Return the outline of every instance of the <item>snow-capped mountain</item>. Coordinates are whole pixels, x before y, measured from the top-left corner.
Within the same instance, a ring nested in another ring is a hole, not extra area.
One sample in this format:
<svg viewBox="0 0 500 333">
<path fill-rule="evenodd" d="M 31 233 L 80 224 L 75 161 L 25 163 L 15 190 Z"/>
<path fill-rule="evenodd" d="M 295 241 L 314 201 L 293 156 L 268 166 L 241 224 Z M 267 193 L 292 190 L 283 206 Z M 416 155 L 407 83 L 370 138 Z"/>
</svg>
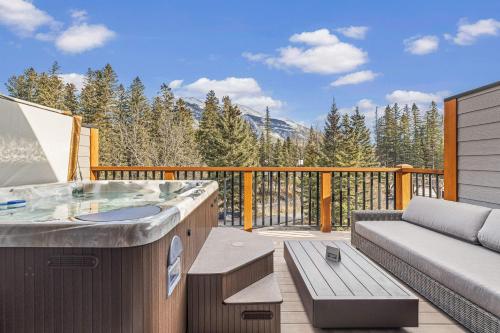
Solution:
<svg viewBox="0 0 500 333">
<path fill-rule="evenodd" d="M 284 139 L 288 137 L 297 137 L 301 139 L 306 139 L 308 132 L 308 127 L 288 119 L 276 118 L 271 117 L 271 127 L 273 135 L 277 138 Z M 262 113 L 244 105 L 237 104 L 245 119 L 252 127 L 259 136 L 264 128 L 265 114 Z M 196 98 L 190 97 L 185 97 L 184 100 L 191 111 L 195 120 L 198 122 L 201 118 L 204 102 Z"/>
</svg>

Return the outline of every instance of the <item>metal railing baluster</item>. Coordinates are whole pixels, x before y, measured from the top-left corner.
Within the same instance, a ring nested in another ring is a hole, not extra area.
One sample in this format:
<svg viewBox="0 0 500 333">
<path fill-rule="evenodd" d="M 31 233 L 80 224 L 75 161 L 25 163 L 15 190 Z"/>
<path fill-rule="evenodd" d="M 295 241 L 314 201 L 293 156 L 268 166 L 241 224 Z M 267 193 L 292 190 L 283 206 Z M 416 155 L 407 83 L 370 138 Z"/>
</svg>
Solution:
<svg viewBox="0 0 500 333">
<path fill-rule="evenodd" d="M 347 172 L 347 225 L 350 226 L 351 222 L 350 223 L 351 213 L 351 191 L 350 176 L 351 178 L 350 172 Z"/>
<path fill-rule="evenodd" d="M 343 173 L 341 172 L 339 172 L 339 226 L 342 226 L 343 224 L 343 190 L 342 192 L 343 184 Z"/>
<path fill-rule="evenodd" d="M 297 223 L 296 222 L 296 173 L 297 172 L 293 171 L 293 224 Z"/>
<path fill-rule="evenodd" d="M 373 210 L 374 204 L 374 190 L 373 186 L 374 186 L 373 176 L 373 172 L 370 172 L 370 210 Z"/>
<path fill-rule="evenodd" d="M 269 214 L 270 224 L 272 227 L 273 223 L 273 173 L 271 170 L 269 173 L 269 199 L 270 205 Z"/>
<path fill-rule="evenodd" d="M 301 218 L 301 224 L 304 224 L 304 176 L 304 172 L 301 171 L 301 194 L 300 198 L 301 202 L 300 210 Z"/>
<path fill-rule="evenodd" d="M 289 194 L 288 190 L 288 186 L 289 178 L 288 171 L 286 171 L 285 174 L 285 224 L 288 225 L 288 194 Z"/>
<path fill-rule="evenodd" d="M 281 173 L 279 170 L 277 173 L 277 214 L 277 222 L 279 226 L 281 222 Z"/>
</svg>

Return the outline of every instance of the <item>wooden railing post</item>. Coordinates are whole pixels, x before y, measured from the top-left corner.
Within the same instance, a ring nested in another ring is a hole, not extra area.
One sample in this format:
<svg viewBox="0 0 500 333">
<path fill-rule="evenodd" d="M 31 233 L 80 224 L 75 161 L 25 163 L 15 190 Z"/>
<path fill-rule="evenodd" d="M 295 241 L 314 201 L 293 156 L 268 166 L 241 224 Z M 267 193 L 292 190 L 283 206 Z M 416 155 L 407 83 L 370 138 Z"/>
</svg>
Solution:
<svg viewBox="0 0 500 333">
<path fill-rule="evenodd" d="M 163 176 L 164 180 L 175 180 L 175 173 L 172 171 L 164 171 Z"/>
<path fill-rule="evenodd" d="M 253 224 L 252 220 L 253 204 L 252 192 L 253 178 L 253 173 L 250 171 L 244 171 L 244 193 L 243 197 L 244 211 L 243 218 L 244 216 L 244 230 L 251 232 Z"/>
<path fill-rule="evenodd" d="M 321 175 L 320 201 L 320 209 L 321 213 L 320 222 L 320 230 L 323 232 L 332 232 L 331 213 L 331 172 L 322 172 Z"/>
<path fill-rule="evenodd" d="M 92 180 L 96 180 L 96 173 L 93 169 L 93 167 L 97 167 L 99 164 L 99 130 L 95 128 L 91 128 L 90 131 L 90 158 L 89 156 L 90 162 L 90 179 Z"/>
<path fill-rule="evenodd" d="M 395 196 L 396 203 L 396 210 L 402 210 L 406 208 L 411 199 L 411 173 L 404 169 L 414 168 L 410 165 L 406 164 L 402 164 L 395 166 L 401 169 L 396 172 L 396 198 Z"/>
<path fill-rule="evenodd" d="M 458 194 L 457 189 L 457 99 L 445 100 L 444 107 L 444 200 L 457 201 Z"/>
<path fill-rule="evenodd" d="M 70 153 L 68 167 L 68 173 L 67 180 L 72 181 L 76 179 L 77 175 L 78 154 L 79 150 L 81 129 L 82 123 L 82 116 L 73 116 L 72 129 L 72 133 L 70 147 Z"/>
</svg>

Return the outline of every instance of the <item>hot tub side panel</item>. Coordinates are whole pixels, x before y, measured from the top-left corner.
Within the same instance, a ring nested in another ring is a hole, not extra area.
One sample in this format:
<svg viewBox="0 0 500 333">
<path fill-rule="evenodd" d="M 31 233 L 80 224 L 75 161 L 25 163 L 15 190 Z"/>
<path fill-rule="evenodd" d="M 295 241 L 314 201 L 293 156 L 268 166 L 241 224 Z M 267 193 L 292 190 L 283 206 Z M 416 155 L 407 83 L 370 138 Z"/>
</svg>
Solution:
<svg viewBox="0 0 500 333">
<path fill-rule="evenodd" d="M 162 239 L 143 246 L 127 248 L 0 248 L 0 333 L 33 332 L 41 333 L 56 332 L 156 332 L 185 332 L 187 323 L 187 303 L 186 274 L 212 228 L 217 226 L 217 193 L 214 193 Z M 171 295 L 167 297 L 167 258 L 170 241 L 174 235 L 179 235 L 185 248 L 182 257 L 182 275 L 181 280 Z"/>
</svg>

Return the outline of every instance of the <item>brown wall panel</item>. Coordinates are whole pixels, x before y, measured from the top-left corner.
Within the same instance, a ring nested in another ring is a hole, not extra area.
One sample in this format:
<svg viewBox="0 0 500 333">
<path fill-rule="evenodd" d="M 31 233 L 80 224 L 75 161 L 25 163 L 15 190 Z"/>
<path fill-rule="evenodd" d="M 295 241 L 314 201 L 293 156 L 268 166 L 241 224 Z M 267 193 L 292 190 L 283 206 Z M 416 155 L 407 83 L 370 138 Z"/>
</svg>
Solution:
<svg viewBox="0 0 500 333">
<path fill-rule="evenodd" d="M 72 332 L 84 333 L 91 332 L 115 333 L 136 332 L 146 333 L 185 332 L 187 328 L 187 293 L 186 274 L 203 244 L 211 227 L 215 227 L 217 223 L 216 193 L 188 216 L 166 236 L 156 242 L 139 247 L 121 248 L 0 248 L 0 333 L 31 332 L 35 333 Z M 183 277 L 171 296 L 167 297 L 166 274 L 166 266 L 168 250 L 171 238 L 176 234 L 181 237 L 184 247 L 182 258 Z M 100 261 L 96 268 L 50 268 L 48 263 L 50 256 L 75 255 L 81 258 L 81 254 L 95 256 Z M 186 235 L 191 228 L 191 237 Z"/>
</svg>

